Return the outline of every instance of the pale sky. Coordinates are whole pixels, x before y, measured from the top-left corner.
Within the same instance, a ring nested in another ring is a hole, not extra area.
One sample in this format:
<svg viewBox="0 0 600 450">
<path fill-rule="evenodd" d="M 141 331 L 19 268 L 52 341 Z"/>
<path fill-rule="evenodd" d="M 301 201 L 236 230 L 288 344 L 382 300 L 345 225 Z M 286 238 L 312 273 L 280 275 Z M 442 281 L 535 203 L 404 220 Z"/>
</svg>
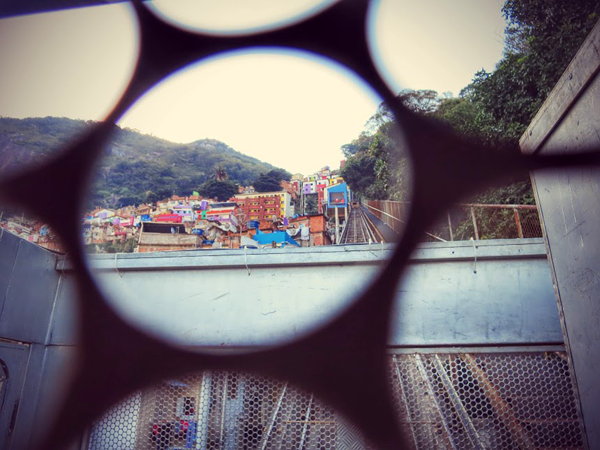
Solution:
<svg viewBox="0 0 600 450">
<path fill-rule="evenodd" d="M 125 114 L 119 124 L 175 142 L 186 143 L 205 138 L 219 139 L 238 151 L 293 172 L 311 173 L 326 165 L 337 168 L 342 157 L 340 147 L 358 136 L 381 100 L 350 72 L 334 63 L 302 53 L 259 49 L 225 55 L 194 65 L 172 76 L 147 94 Z M 128 5 L 115 4 L 0 20 L 0 116 L 19 118 L 53 116 L 100 120 L 111 110 L 126 86 L 134 66 L 138 47 L 135 21 Z M 388 85 L 396 92 L 404 88 L 429 89 L 457 94 L 481 68 L 491 71 L 501 56 L 504 24 L 500 11 L 502 0 L 381 0 L 373 4 L 369 19 L 369 37 L 375 60 Z M 185 27 L 218 33 L 232 33 L 240 30 L 253 31 L 263 26 L 277 26 L 277 21 L 290 22 L 298 14 L 307 15 L 328 5 L 332 0 L 299 0 L 285 3 L 280 0 L 257 0 L 248 8 L 249 0 L 191 1 L 156 2 L 156 8 L 174 21 L 186 20 Z M 189 8 L 196 4 L 205 5 L 200 14 Z"/>
</svg>

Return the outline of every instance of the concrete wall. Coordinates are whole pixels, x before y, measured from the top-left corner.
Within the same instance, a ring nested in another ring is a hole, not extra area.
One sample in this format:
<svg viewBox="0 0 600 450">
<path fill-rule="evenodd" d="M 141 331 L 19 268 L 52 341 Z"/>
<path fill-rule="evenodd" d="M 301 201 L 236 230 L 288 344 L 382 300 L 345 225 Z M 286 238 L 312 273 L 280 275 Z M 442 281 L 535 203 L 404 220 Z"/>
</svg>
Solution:
<svg viewBox="0 0 600 450">
<path fill-rule="evenodd" d="M 580 394 L 583 416 L 590 448 L 600 448 L 600 335 L 600 259 L 597 254 L 600 244 L 600 171 L 597 167 L 581 169 L 534 173 L 532 177 L 545 232 L 559 308 L 576 381 Z M 557 154 L 581 151 L 600 146 L 600 79 L 598 72 L 600 65 L 600 23 L 594 29 L 521 139 L 522 150 L 526 153 Z"/>
<path fill-rule="evenodd" d="M 93 255 L 89 264 L 112 304 L 130 320 L 172 341 L 185 345 L 242 347 L 267 345 L 287 341 L 305 333 L 339 313 L 371 280 L 391 250 L 391 246 L 358 245 L 352 246 L 250 250 L 208 250 L 137 254 Z M 422 244 L 416 252 L 398 294 L 390 345 L 406 347 L 452 345 L 456 346 L 481 345 L 561 344 L 562 336 L 543 241 L 534 239 L 502 241 L 464 242 Z M 26 449 L 47 424 L 48 406 L 53 398 L 60 398 L 75 345 L 75 280 L 63 258 L 6 232 L 0 240 L 0 280 L 2 308 L 0 315 L 0 357 L 9 369 L 10 377 L 0 417 L 1 448 Z M 6 441 L 7 429 L 16 403 L 18 408 L 10 444 Z"/>
</svg>

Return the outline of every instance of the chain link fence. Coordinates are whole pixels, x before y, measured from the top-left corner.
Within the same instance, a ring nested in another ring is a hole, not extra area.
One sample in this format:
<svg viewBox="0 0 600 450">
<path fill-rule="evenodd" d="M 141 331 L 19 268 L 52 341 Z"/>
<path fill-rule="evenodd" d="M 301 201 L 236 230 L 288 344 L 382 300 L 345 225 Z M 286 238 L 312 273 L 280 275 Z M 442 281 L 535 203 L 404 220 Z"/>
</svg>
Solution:
<svg viewBox="0 0 600 450">
<path fill-rule="evenodd" d="M 425 230 L 423 241 L 451 241 L 455 240 L 510 239 L 543 237 L 542 227 L 536 205 L 505 205 L 483 204 L 459 204 L 450 209 L 443 218 L 429 230 Z M 361 203 L 373 214 L 395 231 L 401 233 L 408 219 L 410 203 L 406 202 L 383 200 L 366 200 Z"/>
<path fill-rule="evenodd" d="M 515 353 L 436 353 L 390 354 L 388 361 L 389 382 L 399 422 L 413 449 L 500 449 L 533 448 L 572 449 L 583 448 L 582 428 L 565 353 L 561 351 L 531 351 Z M 109 410 L 92 428 L 87 449 L 137 449 L 168 450 L 191 449 L 367 449 L 375 448 L 364 439 L 358 429 L 317 398 L 286 383 L 238 372 L 205 372 L 163 382 L 155 387 L 134 394 Z"/>
</svg>

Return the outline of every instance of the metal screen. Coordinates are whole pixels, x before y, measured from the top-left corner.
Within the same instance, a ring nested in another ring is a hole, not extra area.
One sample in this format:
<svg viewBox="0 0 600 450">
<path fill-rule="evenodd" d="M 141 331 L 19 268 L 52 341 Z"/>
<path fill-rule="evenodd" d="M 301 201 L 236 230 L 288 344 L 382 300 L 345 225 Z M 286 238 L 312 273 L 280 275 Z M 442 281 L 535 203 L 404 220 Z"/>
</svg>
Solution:
<svg viewBox="0 0 600 450">
<path fill-rule="evenodd" d="M 520 353 L 469 353 L 399 354 L 389 356 L 389 378 L 401 425 L 407 437 L 419 449 L 447 449 L 583 448 L 582 430 L 565 353 L 552 351 Z M 89 439 L 89 449 L 288 449 L 353 449 L 372 448 L 354 426 L 310 394 L 302 392 L 288 384 L 257 376 L 235 372 L 206 372 L 164 382 L 150 389 L 134 394 L 110 410 L 95 424 Z"/>
</svg>

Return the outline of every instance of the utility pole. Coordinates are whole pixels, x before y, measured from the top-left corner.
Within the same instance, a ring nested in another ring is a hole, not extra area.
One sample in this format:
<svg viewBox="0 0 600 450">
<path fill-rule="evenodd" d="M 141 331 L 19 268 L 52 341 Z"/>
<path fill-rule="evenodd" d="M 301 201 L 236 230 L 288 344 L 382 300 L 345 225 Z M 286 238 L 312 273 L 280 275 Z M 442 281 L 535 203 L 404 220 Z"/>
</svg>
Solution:
<svg viewBox="0 0 600 450">
<path fill-rule="evenodd" d="M 339 244 L 339 214 L 338 209 L 339 209 L 336 205 L 335 210 L 335 230 L 336 244 Z"/>
</svg>

